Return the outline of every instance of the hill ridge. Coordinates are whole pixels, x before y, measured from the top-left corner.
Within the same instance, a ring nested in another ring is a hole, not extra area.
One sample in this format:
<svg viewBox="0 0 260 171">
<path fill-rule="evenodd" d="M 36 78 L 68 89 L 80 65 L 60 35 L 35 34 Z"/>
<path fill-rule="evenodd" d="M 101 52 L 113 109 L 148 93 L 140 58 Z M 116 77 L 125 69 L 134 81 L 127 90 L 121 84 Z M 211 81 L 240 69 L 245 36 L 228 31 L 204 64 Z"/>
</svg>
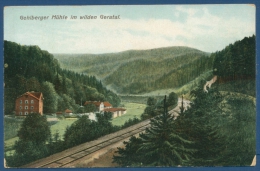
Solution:
<svg viewBox="0 0 260 171">
<path fill-rule="evenodd" d="M 115 54 L 129 52 L 134 52 L 138 51 L 141 52 L 153 50 L 160 50 L 172 48 L 184 48 L 197 51 L 200 52 L 211 54 L 209 52 L 205 52 L 195 48 L 187 46 L 166 46 L 164 47 L 151 48 L 147 49 L 131 49 L 115 52 L 98 53 L 51 53 L 55 56 L 56 55 L 98 55 L 96 56 L 103 55 Z"/>
<path fill-rule="evenodd" d="M 196 74 L 191 77 L 187 76 L 189 79 L 182 81 L 183 84 L 190 81 L 190 79 L 200 75 L 203 72 L 212 68 L 211 62 L 207 62 L 209 59 L 209 53 L 185 46 L 172 46 L 168 47 L 163 47 L 145 50 L 129 50 L 117 53 L 97 54 L 80 54 L 64 55 L 54 54 L 54 57 L 59 60 L 62 67 L 68 69 L 78 72 L 84 73 L 89 75 L 93 75 L 103 81 L 107 85 L 114 85 L 120 88 L 115 90 L 118 94 L 125 90 L 125 93 L 139 93 L 153 90 L 159 88 L 161 84 L 156 83 L 156 80 L 159 80 L 165 75 L 173 76 L 173 74 L 169 74 L 172 70 L 177 72 L 179 81 L 181 77 L 179 72 L 184 72 L 181 68 L 188 65 L 190 67 L 196 67 Z M 138 89 L 141 88 L 141 91 L 133 91 L 131 87 L 132 85 Z M 201 63 L 197 66 L 203 68 L 200 69 L 193 65 L 192 62 Z M 163 85 L 163 88 L 167 88 L 171 85 Z M 163 80 L 169 79 L 172 80 L 171 78 L 164 78 Z M 174 86 L 181 86 L 181 84 L 177 84 Z M 150 81 L 149 79 L 154 79 Z"/>
</svg>

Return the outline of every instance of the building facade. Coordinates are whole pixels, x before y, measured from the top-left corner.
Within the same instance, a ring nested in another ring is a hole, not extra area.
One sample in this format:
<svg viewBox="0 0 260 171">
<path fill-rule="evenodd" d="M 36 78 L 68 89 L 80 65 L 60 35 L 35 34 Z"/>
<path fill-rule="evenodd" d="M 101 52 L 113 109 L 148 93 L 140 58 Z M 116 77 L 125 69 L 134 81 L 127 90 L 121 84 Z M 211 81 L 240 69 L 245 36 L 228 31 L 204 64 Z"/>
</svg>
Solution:
<svg viewBox="0 0 260 171">
<path fill-rule="evenodd" d="M 103 110 L 105 111 L 103 112 L 111 112 L 113 114 L 112 117 L 113 118 L 119 117 L 125 114 L 126 114 L 126 109 L 122 108 L 108 108 Z"/>
<path fill-rule="evenodd" d="M 96 107 L 98 112 L 104 111 L 103 110 L 108 108 L 112 108 L 112 106 L 109 102 L 105 101 L 106 102 L 92 101 L 86 101 L 84 104 L 85 106 L 89 104 L 94 104 Z"/>
<path fill-rule="evenodd" d="M 86 101 L 84 105 L 93 104 L 96 106 L 97 112 L 101 112 L 102 113 L 107 112 L 111 112 L 112 114 L 112 118 L 114 118 L 124 115 L 122 114 L 126 114 L 126 109 L 122 108 L 113 108 L 113 107 L 109 102 L 105 101 L 106 102 L 90 101 Z"/>
<path fill-rule="evenodd" d="M 38 113 L 42 115 L 43 113 L 43 94 L 40 92 L 27 92 L 21 95 L 22 96 L 17 97 L 16 102 L 15 110 L 15 114 L 18 116 L 25 116 L 31 113 Z"/>
</svg>

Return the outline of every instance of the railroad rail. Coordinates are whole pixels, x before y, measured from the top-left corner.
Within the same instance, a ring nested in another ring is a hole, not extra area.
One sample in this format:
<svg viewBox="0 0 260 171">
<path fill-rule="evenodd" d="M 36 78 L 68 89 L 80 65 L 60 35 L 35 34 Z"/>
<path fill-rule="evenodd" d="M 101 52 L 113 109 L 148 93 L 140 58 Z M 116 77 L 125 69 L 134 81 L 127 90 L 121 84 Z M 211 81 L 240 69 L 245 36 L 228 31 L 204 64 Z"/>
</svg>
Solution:
<svg viewBox="0 0 260 171">
<path fill-rule="evenodd" d="M 73 167 L 73 163 L 80 160 L 88 160 L 92 158 L 97 154 L 94 155 L 94 153 L 98 153 L 101 150 L 119 142 L 123 142 L 125 140 L 129 139 L 131 136 L 136 135 L 142 132 L 148 127 L 150 126 L 150 120 L 146 120 L 137 124 L 116 132 L 104 136 L 92 141 L 84 143 L 61 152 L 39 160 L 33 162 L 23 166 L 20 168 L 50 168 L 69 167 Z"/>
<path fill-rule="evenodd" d="M 137 135 L 142 132 L 148 127 L 150 126 L 150 119 L 141 122 L 137 124 L 121 130 L 114 133 L 109 134 L 92 141 L 88 142 L 82 144 L 63 151 L 52 155 L 48 157 L 38 160 L 23 166 L 20 168 L 55 168 L 68 167 L 72 167 L 76 165 L 80 162 L 84 162 L 84 163 L 92 161 L 94 158 L 98 157 L 108 151 L 107 149 L 115 148 L 124 144 L 121 142 L 128 140 L 132 136 Z M 175 120 L 179 115 L 179 104 L 173 109 L 169 113 L 175 117 Z"/>
</svg>

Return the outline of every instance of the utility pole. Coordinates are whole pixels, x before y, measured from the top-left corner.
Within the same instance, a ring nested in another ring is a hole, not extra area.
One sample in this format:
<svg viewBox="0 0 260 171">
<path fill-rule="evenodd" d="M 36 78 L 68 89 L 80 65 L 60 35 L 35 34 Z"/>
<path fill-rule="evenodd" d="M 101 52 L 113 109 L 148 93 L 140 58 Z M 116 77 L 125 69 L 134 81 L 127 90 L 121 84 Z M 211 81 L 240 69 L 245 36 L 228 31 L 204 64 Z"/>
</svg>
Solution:
<svg viewBox="0 0 260 171">
<path fill-rule="evenodd" d="M 182 101 L 180 109 L 180 113 L 183 114 L 184 112 L 183 99 L 183 94 L 182 96 Z"/>
</svg>

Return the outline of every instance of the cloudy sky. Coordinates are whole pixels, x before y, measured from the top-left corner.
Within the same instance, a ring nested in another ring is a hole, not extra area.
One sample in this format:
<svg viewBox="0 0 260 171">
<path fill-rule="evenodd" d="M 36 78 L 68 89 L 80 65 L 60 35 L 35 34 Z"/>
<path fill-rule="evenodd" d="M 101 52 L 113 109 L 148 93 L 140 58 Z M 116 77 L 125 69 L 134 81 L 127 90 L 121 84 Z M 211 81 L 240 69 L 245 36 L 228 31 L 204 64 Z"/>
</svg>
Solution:
<svg viewBox="0 0 260 171">
<path fill-rule="evenodd" d="M 26 45 L 38 45 L 41 49 L 49 51 L 51 53 L 99 53 L 118 52 L 131 49 L 147 49 L 172 46 L 187 46 L 208 52 L 214 52 L 222 49 L 229 44 L 248 36 L 255 34 L 255 6 L 249 5 L 144 5 L 132 6 L 126 5 L 124 6 L 54 6 L 50 7 L 46 6 L 42 7 L 5 7 L 4 12 L 4 39 Z M 21 17 L 34 16 L 50 16 L 45 20 L 21 20 Z M 113 15 L 120 15 L 120 19 L 100 19 L 100 15 L 110 16 Z M 55 20 L 51 18 L 54 15 L 68 16 L 68 19 Z M 87 15 L 97 16 L 97 19 L 80 19 L 80 16 Z M 77 19 L 70 19 L 70 15 L 77 16 Z"/>
</svg>

